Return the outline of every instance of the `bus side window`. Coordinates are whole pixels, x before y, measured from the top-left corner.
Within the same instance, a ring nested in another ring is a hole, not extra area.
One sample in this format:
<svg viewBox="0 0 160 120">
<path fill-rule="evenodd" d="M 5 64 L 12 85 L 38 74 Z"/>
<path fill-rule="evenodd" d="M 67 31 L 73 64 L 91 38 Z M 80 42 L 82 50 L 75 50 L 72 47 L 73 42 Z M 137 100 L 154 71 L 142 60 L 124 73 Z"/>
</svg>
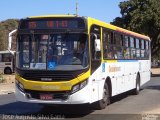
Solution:
<svg viewBox="0 0 160 120">
<path fill-rule="evenodd" d="M 123 47 L 119 46 L 117 46 L 117 59 L 124 59 L 124 55 L 123 52 L 124 51 Z"/>
<path fill-rule="evenodd" d="M 123 47 L 123 35 L 119 34 L 120 33 L 115 33 L 116 49 L 115 51 L 116 51 L 115 55 L 115 59 L 124 59 L 123 49 L 122 45 Z"/>
<path fill-rule="evenodd" d="M 146 39 L 145 42 L 145 59 L 149 59 L 149 43 Z"/>
<path fill-rule="evenodd" d="M 129 47 L 129 37 L 127 36 L 124 37 L 124 42 L 123 42 L 125 47 Z"/>
<path fill-rule="evenodd" d="M 121 46 L 122 46 L 123 40 L 123 36 L 119 34 L 115 33 L 115 39 L 116 45 Z"/>
<path fill-rule="evenodd" d="M 108 47 L 107 58 L 110 59 L 115 59 L 116 57 L 116 56 L 115 53 L 116 55 L 115 47 L 114 47 L 110 45 Z"/>
<path fill-rule="evenodd" d="M 131 59 L 135 59 L 136 58 L 136 54 L 135 43 L 135 39 L 132 37 L 130 37 L 130 43 L 131 55 Z"/>
<path fill-rule="evenodd" d="M 124 48 L 124 59 L 130 59 L 130 49 L 128 48 Z"/>
<path fill-rule="evenodd" d="M 124 36 L 123 47 L 124 45 L 124 59 L 130 59 L 130 55 L 129 42 L 129 37 L 128 36 Z"/>
<path fill-rule="evenodd" d="M 113 38 L 112 40 L 113 36 L 112 32 L 108 31 L 109 30 L 104 30 L 103 39 L 103 49 L 104 53 L 103 51 L 104 56 L 103 54 L 105 60 L 106 59 L 113 59 L 114 58 L 113 55 L 113 49 L 111 45 L 111 42 L 113 42 Z"/>
<path fill-rule="evenodd" d="M 103 54 L 104 52 L 103 56 L 105 60 L 107 58 L 107 54 L 105 53 L 107 53 L 108 45 L 107 40 L 108 34 L 105 33 L 105 31 L 103 31 Z"/>
<path fill-rule="evenodd" d="M 140 40 L 136 38 L 135 40 L 136 44 L 135 42 L 136 48 L 136 58 L 138 58 L 138 60 L 141 56 L 140 51 L 141 43 L 140 45 Z"/>
<path fill-rule="evenodd" d="M 113 32 L 108 30 L 104 30 L 103 43 L 103 49 L 104 53 L 103 51 L 104 56 L 103 54 L 105 60 L 106 59 L 117 59 L 116 49 L 115 45 L 116 43 L 116 39 L 112 39 L 114 38 L 114 36 Z"/>
<path fill-rule="evenodd" d="M 144 40 L 140 40 L 141 48 L 141 58 L 144 59 L 145 55 L 145 49 L 144 51 L 145 47 L 144 44 Z"/>
</svg>

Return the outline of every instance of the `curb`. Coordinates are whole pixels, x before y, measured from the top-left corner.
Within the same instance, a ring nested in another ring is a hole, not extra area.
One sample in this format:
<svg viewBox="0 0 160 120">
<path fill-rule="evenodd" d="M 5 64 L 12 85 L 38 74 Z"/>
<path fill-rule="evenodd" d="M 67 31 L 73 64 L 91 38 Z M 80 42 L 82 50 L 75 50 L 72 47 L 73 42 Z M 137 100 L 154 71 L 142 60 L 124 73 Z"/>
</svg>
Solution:
<svg viewBox="0 0 160 120">
<path fill-rule="evenodd" d="M 1 90 L 0 93 L 0 95 L 9 94 L 14 94 L 16 92 L 13 90 L 9 90 L 11 91 L 5 90 Z"/>
</svg>

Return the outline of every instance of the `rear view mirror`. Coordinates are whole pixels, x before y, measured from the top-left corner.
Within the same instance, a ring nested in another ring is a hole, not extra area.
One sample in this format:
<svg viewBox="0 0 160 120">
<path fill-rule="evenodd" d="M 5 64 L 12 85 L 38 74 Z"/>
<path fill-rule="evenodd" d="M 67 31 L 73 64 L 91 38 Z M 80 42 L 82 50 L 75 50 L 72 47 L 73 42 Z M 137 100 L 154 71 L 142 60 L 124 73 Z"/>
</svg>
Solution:
<svg viewBox="0 0 160 120">
<path fill-rule="evenodd" d="M 94 48 L 96 52 L 101 50 L 100 42 L 100 38 L 99 40 L 96 34 L 92 34 L 92 39 L 94 42 Z"/>
<path fill-rule="evenodd" d="M 12 41 L 13 37 L 12 39 L 13 33 L 14 35 L 17 31 L 17 29 L 16 29 L 12 31 L 11 31 L 8 36 L 8 50 L 13 56 L 15 53 L 16 52 L 11 50 L 12 46 L 11 47 L 12 43 Z"/>
<path fill-rule="evenodd" d="M 94 41 L 95 45 L 95 50 L 96 52 L 101 50 L 100 41 L 100 39 L 95 39 L 95 43 Z"/>
</svg>

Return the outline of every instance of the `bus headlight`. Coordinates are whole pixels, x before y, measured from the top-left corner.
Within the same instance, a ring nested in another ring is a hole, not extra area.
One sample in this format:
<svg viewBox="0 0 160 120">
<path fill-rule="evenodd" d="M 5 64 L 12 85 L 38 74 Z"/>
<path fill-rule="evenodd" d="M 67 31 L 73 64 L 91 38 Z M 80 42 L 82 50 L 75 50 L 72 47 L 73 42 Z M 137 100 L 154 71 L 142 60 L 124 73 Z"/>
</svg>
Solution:
<svg viewBox="0 0 160 120">
<path fill-rule="evenodd" d="M 87 80 L 86 80 L 82 82 L 81 81 L 80 88 L 80 89 L 84 88 L 87 84 Z"/>
<path fill-rule="evenodd" d="M 80 82 L 80 83 L 73 86 L 72 89 L 71 94 L 72 94 L 80 90 L 86 86 L 88 82 L 88 80 L 87 80 Z"/>
<path fill-rule="evenodd" d="M 80 88 L 79 84 L 78 84 L 74 86 L 73 86 L 72 90 L 72 94 L 78 91 Z"/>
<path fill-rule="evenodd" d="M 23 84 L 22 84 L 17 80 L 15 81 L 16 85 L 21 92 L 24 92 L 24 88 Z"/>
</svg>

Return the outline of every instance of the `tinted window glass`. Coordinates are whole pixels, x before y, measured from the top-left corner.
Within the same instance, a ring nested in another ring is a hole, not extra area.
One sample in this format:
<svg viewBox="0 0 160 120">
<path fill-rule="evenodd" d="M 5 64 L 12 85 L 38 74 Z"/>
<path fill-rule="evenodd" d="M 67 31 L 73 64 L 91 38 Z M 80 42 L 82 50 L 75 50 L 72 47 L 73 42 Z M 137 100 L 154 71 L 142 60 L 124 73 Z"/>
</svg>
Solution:
<svg viewBox="0 0 160 120">
<path fill-rule="evenodd" d="M 140 44 L 139 39 L 136 39 L 136 48 L 140 48 Z"/>
<path fill-rule="evenodd" d="M 115 35 L 115 39 L 116 45 L 122 46 L 122 39 L 123 41 L 122 37 L 123 39 L 122 35 L 116 33 Z"/>
<path fill-rule="evenodd" d="M 130 47 L 134 48 L 134 38 L 132 37 L 130 37 Z"/>
<path fill-rule="evenodd" d="M 141 40 L 141 49 L 145 49 L 144 44 L 144 40 Z"/>
<path fill-rule="evenodd" d="M 136 57 L 136 49 L 135 48 L 131 48 L 131 59 L 135 59 Z"/>
<path fill-rule="evenodd" d="M 129 38 L 130 37 L 126 36 L 124 38 L 124 45 L 125 47 L 129 47 Z"/>
<path fill-rule="evenodd" d="M 148 51 L 149 47 L 149 42 L 148 41 L 144 42 L 146 43 L 146 48 Z"/>
<path fill-rule="evenodd" d="M 121 47 L 117 47 L 116 56 L 117 54 L 117 59 L 124 59 L 123 48 Z"/>
<path fill-rule="evenodd" d="M 139 58 L 140 58 L 140 49 L 137 49 L 136 52 L 136 57 Z"/>
<path fill-rule="evenodd" d="M 145 58 L 145 50 L 141 50 L 141 58 Z"/>
<path fill-rule="evenodd" d="M 130 49 L 128 48 L 124 48 L 124 59 L 130 59 Z"/>
</svg>

